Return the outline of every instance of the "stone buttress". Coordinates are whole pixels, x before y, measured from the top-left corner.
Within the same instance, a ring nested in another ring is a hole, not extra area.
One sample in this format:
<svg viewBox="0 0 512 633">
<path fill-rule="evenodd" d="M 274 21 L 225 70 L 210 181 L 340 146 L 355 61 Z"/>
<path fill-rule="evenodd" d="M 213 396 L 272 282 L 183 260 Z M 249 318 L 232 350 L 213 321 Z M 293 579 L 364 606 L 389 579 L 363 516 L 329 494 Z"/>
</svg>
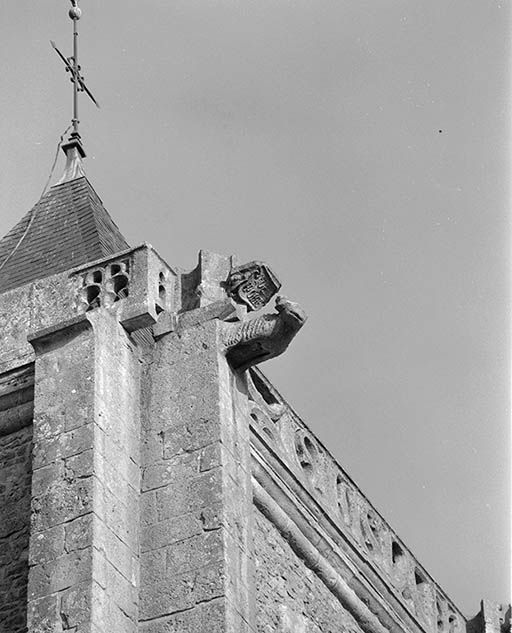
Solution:
<svg viewBox="0 0 512 633">
<path fill-rule="evenodd" d="M 510 627 L 510 611 L 485 602 L 478 616 L 468 621 L 256 365 L 285 351 L 307 318 L 299 305 L 277 295 L 281 284 L 269 267 L 260 262 L 239 265 L 232 258 L 201 251 L 197 267 L 189 273 L 172 268 L 147 244 L 130 249 L 82 174 L 53 188 L 0 244 L 0 633 L 364 633 L 502 633 Z M 29 252 L 37 249 L 36 265 Z"/>
</svg>

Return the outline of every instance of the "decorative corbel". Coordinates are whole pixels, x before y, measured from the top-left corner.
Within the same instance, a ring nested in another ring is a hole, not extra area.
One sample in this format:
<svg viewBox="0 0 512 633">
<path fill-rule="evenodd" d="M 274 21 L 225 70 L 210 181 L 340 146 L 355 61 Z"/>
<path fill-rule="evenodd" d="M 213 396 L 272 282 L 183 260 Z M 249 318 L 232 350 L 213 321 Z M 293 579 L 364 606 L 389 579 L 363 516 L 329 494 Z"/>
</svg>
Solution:
<svg viewBox="0 0 512 633">
<path fill-rule="evenodd" d="M 235 323 L 225 323 L 224 343 L 226 356 L 232 367 L 238 370 L 243 370 L 279 355 L 285 351 L 296 334 L 306 321 L 307 316 L 299 304 L 289 301 L 286 297 L 277 296 L 275 305 L 276 313 L 262 315 L 253 319 L 248 319 Z"/>
</svg>

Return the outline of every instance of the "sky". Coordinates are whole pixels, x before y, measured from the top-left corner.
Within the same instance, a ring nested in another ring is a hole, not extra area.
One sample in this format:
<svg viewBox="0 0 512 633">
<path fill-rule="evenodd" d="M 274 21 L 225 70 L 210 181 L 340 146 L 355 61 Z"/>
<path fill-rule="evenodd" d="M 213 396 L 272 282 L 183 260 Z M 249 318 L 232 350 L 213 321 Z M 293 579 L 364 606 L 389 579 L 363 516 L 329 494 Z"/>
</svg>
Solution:
<svg viewBox="0 0 512 633">
<path fill-rule="evenodd" d="M 80 114 L 87 175 L 131 245 L 149 242 L 172 265 L 193 269 L 200 248 L 267 262 L 282 280 L 282 293 L 303 306 L 310 318 L 285 354 L 261 367 L 462 611 L 469 616 L 478 612 L 480 599 L 509 601 L 510 433 L 510 245 L 510 4 L 504 0 L 209 0 L 81 0 L 80 60 L 87 84 L 102 106 L 100 110 L 82 97 Z M 66 0 L 15 0 L 0 7 L 0 235 L 5 234 L 38 199 L 49 176 L 58 140 L 71 119 L 71 84 L 49 40 L 71 55 L 71 23 Z M 52 181 L 64 167 L 60 157 Z"/>
</svg>

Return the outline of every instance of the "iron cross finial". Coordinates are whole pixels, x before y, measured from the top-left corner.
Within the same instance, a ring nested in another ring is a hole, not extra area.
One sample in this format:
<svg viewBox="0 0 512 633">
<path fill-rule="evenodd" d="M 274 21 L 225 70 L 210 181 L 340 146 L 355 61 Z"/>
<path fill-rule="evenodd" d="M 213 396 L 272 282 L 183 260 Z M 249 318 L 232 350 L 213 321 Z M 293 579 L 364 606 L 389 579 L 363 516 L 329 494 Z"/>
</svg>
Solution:
<svg viewBox="0 0 512 633">
<path fill-rule="evenodd" d="M 66 58 L 57 47 L 55 42 L 51 41 L 52 46 L 64 63 L 67 72 L 71 74 L 71 81 L 73 84 L 73 116 L 72 121 L 73 131 L 71 135 L 71 139 L 80 141 L 78 111 L 78 92 L 84 92 L 88 95 L 95 105 L 99 108 L 99 104 L 87 87 L 81 74 L 81 68 L 78 62 L 78 20 L 81 18 L 82 12 L 78 5 L 78 0 L 71 0 L 71 7 L 69 11 L 69 16 L 73 23 L 73 56 Z"/>
</svg>

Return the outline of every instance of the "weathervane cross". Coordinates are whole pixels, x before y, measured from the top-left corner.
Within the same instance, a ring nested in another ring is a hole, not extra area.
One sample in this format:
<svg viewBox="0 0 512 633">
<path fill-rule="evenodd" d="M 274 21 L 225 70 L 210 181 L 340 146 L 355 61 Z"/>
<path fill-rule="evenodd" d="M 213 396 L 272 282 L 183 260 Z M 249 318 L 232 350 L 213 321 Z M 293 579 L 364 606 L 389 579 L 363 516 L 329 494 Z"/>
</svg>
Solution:
<svg viewBox="0 0 512 633">
<path fill-rule="evenodd" d="M 73 84 L 73 116 L 72 121 L 73 131 L 71 135 L 71 139 L 80 142 L 78 111 L 78 92 L 84 92 L 88 95 L 95 105 L 99 108 L 99 104 L 84 82 L 84 78 L 81 74 L 81 68 L 78 62 L 78 21 L 83 13 L 78 5 L 78 0 L 71 0 L 72 7 L 69 11 L 69 16 L 73 23 L 73 56 L 66 58 L 56 46 L 55 42 L 51 41 L 52 46 L 64 63 L 67 72 L 71 74 L 71 81 Z"/>
</svg>

